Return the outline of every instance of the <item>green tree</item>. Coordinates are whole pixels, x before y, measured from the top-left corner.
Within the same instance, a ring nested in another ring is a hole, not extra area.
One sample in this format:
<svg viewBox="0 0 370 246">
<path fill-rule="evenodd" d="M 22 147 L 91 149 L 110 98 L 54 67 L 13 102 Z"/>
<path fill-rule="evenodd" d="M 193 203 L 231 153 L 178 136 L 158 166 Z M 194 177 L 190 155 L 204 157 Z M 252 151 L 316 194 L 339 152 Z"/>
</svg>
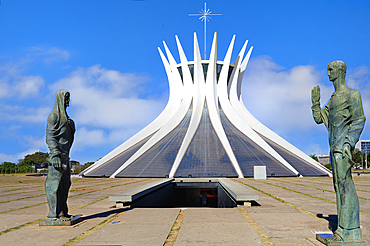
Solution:
<svg viewBox="0 0 370 246">
<path fill-rule="evenodd" d="M 74 168 L 74 173 L 79 173 L 81 172 L 93 164 L 95 163 L 93 162 L 88 162 L 83 165 L 79 165 L 81 164 L 78 165 L 75 165 Z"/>
<path fill-rule="evenodd" d="M 308 156 L 312 157 L 311 158 L 318 162 L 319 162 L 317 156 L 314 154 L 312 154 Z"/>
<path fill-rule="evenodd" d="M 42 152 L 38 151 L 33 154 L 26 155 L 24 158 L 24 161 L 31 160 L 36 161 L 34 162 L 38 165 L 41 165 L 46 162 L 46 158 L 47 158 L 49 154 L 47 153 Z"/>
<path fill-rule="evenodd" d="M 6 173 L 8 174 L 17 172 L 16 171 L 16 164 L 11 162 L 4 162 L 4 163 L 0 165 L 1 169 L 1 173 Z"/>
<path fill-rule="evenodd" d="M 332 170 L 332 166 L 330 162 L 329 164 L 324 165 L 325 167 L 331 170 Z"/>
<path fill-rule="evenodd" d="M 32 160 L 25 160 L 23 161 L 17 165 L 17 166 L 19 170 L 19 172 L 24 173 L 28 173 L 33 172 L 35 171 L 34 166 L 38 165 L 37 164 L 36 161 Z"/>
<path fill-rule="evenodd" d="M 355 149 L 352 154 L 352 160 L 356 163 L 358 164 L 356 165 L 362 166 L 362 160 L 364 164 L 365 162 L 365 154 L 362 152 L 356 149 Z"/>
</svg>

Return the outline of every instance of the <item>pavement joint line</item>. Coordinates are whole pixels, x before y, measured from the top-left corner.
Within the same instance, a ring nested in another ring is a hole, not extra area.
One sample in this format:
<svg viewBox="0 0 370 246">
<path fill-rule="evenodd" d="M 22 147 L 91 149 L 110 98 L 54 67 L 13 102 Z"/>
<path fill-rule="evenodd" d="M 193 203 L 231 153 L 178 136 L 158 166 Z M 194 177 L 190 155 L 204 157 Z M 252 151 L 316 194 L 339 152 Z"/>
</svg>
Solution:
<svg viewBox="0 0 370 246">
<path fill-rule="evenodd" d="M 0 187 L 0 189 L 7 188 L 19 187 L 19 183 L 18 185 L 5 185 Z M 31 186 L 26 186 L 28 185 L 22 182 L 22 185 L 26 187 L 36 187 L 41 185 L 39 184 L 35 184 Z"/>
<path fill-rule="evenodd" d="M 88 181 L 81 181 L 85 179 L 86 180 L 90 178 L 76 178 L 72 177 L 74 178 L 74 183 L 97 183 L 101 181 L 102 180 L 108 180 L 108 178 L 93 178 Z M 28 180 L 24 180 L 21 184 L 26 187 L 32 187 L 43 186 L 43 184 L 41 184 L 35 183 L 30 186 L 27 185 Z M 19 187 L 19 183 L 18 185 L 6 185 L 0 186 L 0 189 L 3 188 Z M 46 180 L 47 175 L 39 177 L 40 178 L 45 178 Z"/>
<path fill-rule="evenodd" d="M 44 184 L 40 184 L 42 185 L 37 185 L 29 186 L 23 185 L 22 187 L 16 186 L 9 186 L 12 187 L 17 187 L 19 188 L 3 191 L 1 192 L 8 192 L 24 189 L 35 188 L 40 187 L 44 187 Z M 80 181 L 76 182 L 77 181 L 74 181 L 74 185 L 85 184 L 92 184 L 89 186 L 93 186 L 96 182 L 97 181 L 91 182 L 92 181 L 84 183 Z M 118 182 L 112 180 L 111 182 L 107 181 L 110 183 Z M 7 195 L 3 195 L 1 196 L 5 196 Z M 2 187 L 0 187 L 0 188 L 4 188 Z M 131 180 L 133 179 L 128 179 Z M 30 192 L 32 192 L 31 190 Z M 25 191 L 24 193 L 26 193 Z M 11 193 L 10 195 L 12 195 Z"/>
<path fill-rule="evenodd" d="M 70 209 L 71 210 L 82 208 L 97 202 L 104 200 L 109 198 L 109 196 L 107 196 L 102 198 L 101 198 L 91 202 L 77 206 Z"/>
<path fill-rule="evenodd" d="M 2 192 L 6 193 L 4 192 L 8 192 L 20 190 L 27 188 L 35 188 L 33 187 L 22 187 L 14 189 L 3 191 Z M 34 186 L 37 187 L 42 186 L 44 185 L 40 185 L 38 186 Z"/>
<path fill-rule="evenodd" d="M 26 197 L 19 198 L 11 200 L 4 201 L 0 202 L 0 204 L 5 203 L 16 201 L 27 199 L 38 197 L 43 196 L 45 196 L 45 194 L 40 194 L 38 195 L 37 195 Z"/>
<path fill-rule="evenodd" d="M 322 185 L 333 186 L 332 181 L 329 185 L 328 183 L 317 182 L 305 180 L 305 182 L 310 183 L 312 183 Z M 355 184 L 355 186 L 359 186 L 370 187 L 370 185 Z M 289 180 L 291 180 L 290 178 Z"/>
<path fill-rule="evenodd" d="M 42 189 L 40 190 L 32 191 L 28 191 L 16 193 L 1 195 L 0 196 L 1 197 L 8 196 L 21 194 L 33 192 L 37 192 L 44 191 L 44 189 Z"/>
<path fill-rule="evenodd" d="M 318 197 L 311 195 L 298 191 L 293 190 L 285 187 L 283 186 L 278 185 L 269 183 L 267 182 L 256 180 L 254 181 L 262 183 L 269 185 L 277 187 L 285 190 L 299 194 L 313 198 L 317 199 L 331 203 L 336 204 L 336 202 L 326 199 Z"/>
<path fill-rule="evenodd" d="M 17 230 L 30 225 L 33 224 L 37 223 L 43 220 L 47 219 L 47 217 L 46 217 L 39 219 L 29 222 L 26 223 L 15 227 L 10 228 L 0 232 L 0 236 L 9 232 Z"/>
<path fill-rule="evenodd" d="M 44 191 L 46 189 L 40 189 L 42 190 L 28 191 L 22 192 L 9 194 L 1 195 L 0 196 L 1 197 L 15 195 L 27 193 L 34 192 Z M 87 183 L 83 183 L 86 184 L 92 184 L 90 185 L 89 185 L 81 187 L 70 189 L 69 193 L 70 192 L 71 192 L 88 187 L 94 186 L 97 184 L 93 184 L 97 182 L 89 182 Z M 115 181 L 114 182 L 110 182 L 107 184 L 115 183 L 119 181 Z M 79 182 L 79 184 L 77 184 L 78 185 L 82 183 L 83 182 Z M 133 179 L 127 179 L 129 180 L 125 180 L 128 181 Z M 122 182 L 121 180 L 120 182 Z M 75 184 L 73 184 L 75 185 L 77 185 Z M 43 184 L 42 186 L 44 186 Z"/>
<path fill-rule="evenodd" d="M 370 193 L 370 191 L 358 189 L 356 189 L 357 191 L 366 192 Z"/>
<path fill-rule="evenodd" d="M 246 211 L 244 208 L 240 207 L 238 207 L 238 209 L 242 215 L 247 221 L 266 246 L 274 246 L 274 243 L 270 242 L 270 238 L 266 233 L 257 223 Z"/>
<path fill-rule="evenodd" d="M 71 239 L 66 243 L 61 246 L 71 246 L 77 243 L 85 238 L 98 230 L 103 227 L 117 218 L 121 215 L 125 213 L 128 210 L 120 212 L 119 212 L 109 217 L 105 220 L 97 225 L 92 227 L 88 230 L 79 235 L 72 239 Z"/>
<path fill-rule="evenodd" d="M 14 231 L 15 230 L 20 229 L 26 226 L 37 223 L 43 220 L 47 219 L 47 217 L 43 217 L 45 218 L 35 220 L 30 222 L 28 222 L 24 224 L 11 228 L 8 229 L 0 232 L 0 236 L 8 232 Z M 101 198 L 91 202 L 75 207 L 69 209 L 71 210 L 78 209 L 92 204 L 98 202 L 102 200 L 107 199 L 110 197 L 108 196 Z M 146 181 L 149 179 L 144 179 L 146 180 L 142 180 L 129 183 L 131 184 L 132 183 L 143 182 L 141 181 Z M 46 202 L 42 204 L 46 204 L 48 202 Z"/>
<path fill-rule="evenodd" d="M 305 182 L 310 183 L 321 185 L 322 185 L 332 186 L 333 188 L 333 186 L 332 182 L 331 184 L 329 184 L 318 182 L 309 181 L 305 180 Z M 368 190 L 364 190 L 358 189 L 356 188 L 356 189 L 357 191 L 366 192 L 370 193 L 370 191 Z M 355 186 L 357 187 L 358 186 L 370 186 L 370 185 L 364 185 L 356 184 L 355 182 Z M 296 180 L 287 179 L 287 180 L 296 181 Z M 281 182 L 285 182 L 283 181 L 278 181 Z"/>
<path fill-rule="evenodd" d="M 244 183 L 244 182 L 233 179 L 233 180 L 251 188 L 274 199 L 297 210 L 318 220 L 323 221 L 328 221 L 326 220 L 318 217 L 314 214 L 310 212 L 292 204 L 284 200 L 273 195 L 263 191 L 251 185 Z"/>
<path fill-rule="evenodd" d="M 19 198 L 5 201 L 0 202 L 0 204 L 2 203 L 6 203 L 16 201 L 27 199 L 43 196 L 47 195 L 44 193 L 42 194 L 32 196 Z M 69 190 L 69 192 L 73 192 L 79 190 L 79 189 L 83 189 L 87 187 L 96 186 L 96 184 L 94 185 L 90 185 L 86 186 L 73 189 Z M 110 183 L 109 184 L 115 183 L 119 183 L 117 182 L 112 182 Z M 5 196 L 13 195 L 14 194 L 9 194 Z M 40 191 L 44 191 L 44 189 L 42 190 L 37 190 Z M 38 192 L 36 191 L 30 191 L 33 192 Z M 24 193 L 28 193 L 26 192 L 22 192 Z M 18 193 L 18 194 L 22 194 L 22 193 Z M 73 197 L 75 196 L 71 196 L 69 197 Z M 130 180 L 132 180 L 131 178 Z"/>
<path fill-rule="evenodd" d="M 280 180 L 272 180 L 276 182 L 280 182 L 294 185 L 299 186 L 301 186 L 311 188 L 322 191 L 330 192 L 331 193 L 335 193 L 335 191 L 328 190 L 315 187 L 307 185 L 296 183 L 289 182 Z M 360 197 L 358 196 L 359 199 L 368 200 L 370 200 L 369 198 Z M 361 190 L 355 189 L 358 191 L 363 191 Z"/>
<path fill-rule="evenodd" d="M 119 185 L 115 185 L 98 190 L 91 191 L 74 195 L 67 198 L 71 198 L 83 195 L 88 194 L 95 192 L 104 190 L 120 186 L 122 186 L 135 183 L 146 181 L 151 179 L 150 178 L 148 179 L 126 183 Z M 16 211 L 33 207 L 43 205 L 48 203 L 46 202 L 42 202 L 44 203 L 40 203 L 23 207 L 9 210 L 1 212 L 0 213 L 1 214 L 7 213 L 10 212 Z"/>
<path fill-rule="evenodd" d="M 47 219 L 47 217 L 46 217 L 39 219 L 29 222 L 26 223 L 12 228 L 10 228 L 1 232 L 0 231 L 0 236 L 8 232 L 14 231 L 15 230 L 20 229 L 26 226 L 37 223 L 43 220 Z M 86 204 L 81 205 L 76 207 L 70 208 L 70 210 L 78 209 L 92 204 L 108 198 L 110 197 L 108 196 L 101 198 Z"/>
<path fill-rule="evenodd" d="M 188 210 L 184 209 L 180 209 L 177 217 L 175 220 L 173 225 L 163 245 L 164 246 L 172 246 L 176 240 L 180 229 L 186 212 Z"/>
<path fill-rule="evenodd" d="M 280 188 L 288 191 L 300 194 L 306 196 L 316 199 L 331 203 L 336 204 L 336 202 L 332 201 L 322 198 L 314 196 L 301 192 L 297 191 L 281 186 L 273 184 L 270 183 L 257 180 L 254 180 L 254 181 L 266 184 Z M 360 212 L 365 213 L 370 215 L 370 212 L 366 211 L 362 209 L 359 209 Z"/>
</svg>

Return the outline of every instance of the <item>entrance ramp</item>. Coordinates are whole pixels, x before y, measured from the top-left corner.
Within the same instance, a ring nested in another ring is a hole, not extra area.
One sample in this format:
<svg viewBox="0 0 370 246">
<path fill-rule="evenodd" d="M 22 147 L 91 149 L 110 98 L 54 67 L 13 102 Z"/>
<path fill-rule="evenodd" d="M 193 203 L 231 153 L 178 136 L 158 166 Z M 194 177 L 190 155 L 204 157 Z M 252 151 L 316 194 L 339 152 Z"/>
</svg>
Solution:
<svg viewBox="0 0 370 246">
<path fill-rule="evenodd" d="M 217 179 L 217 181 L 239 205 L 241 205 L 245 203 L 249 203 L 253 201 L 258 201 L 259 199 L 259 195 L 250 190 L 244 186 L 241 185 L 229 179 L 225 178 L 221 178 Z"/>
<path fill-rule="evenodd" d="M 186 206 L 191 207 L 234 207 L 240 205 L 250 206 L 253 201 L 259 201 L 259 195 L 245 187 L 227 178 L 177 178 L 175 179 L 163 179 L 128 190 L 109 196 L 109 201 L 116 202 L 117 207 L 127 206 L 136 207 L 182 207 Z"/>
<path fill-rule="evenodd" d="M 147 195 L 156 191 L 157 190 L 170 184 L 175 180 L 173 179 L 163 179 L 154 182 L 137 187 L 133 188 L 129 190 L 123 191 L 114 195 L 109 196 L 109 201 L 112 201 L 118 203 L 126 204 L 130 204 L 136 200 L 137 200 Z"/>
</svg>

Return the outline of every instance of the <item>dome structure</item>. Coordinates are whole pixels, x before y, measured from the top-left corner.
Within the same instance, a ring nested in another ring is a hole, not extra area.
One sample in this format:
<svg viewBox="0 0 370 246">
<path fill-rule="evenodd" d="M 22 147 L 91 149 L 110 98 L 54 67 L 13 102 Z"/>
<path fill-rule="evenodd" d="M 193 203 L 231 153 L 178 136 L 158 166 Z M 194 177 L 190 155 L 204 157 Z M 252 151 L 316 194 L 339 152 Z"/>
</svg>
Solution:
<svg viewBox="0 0 370 246">
<path fill-rule="evenodd" d="M 164 110 L 153 122 L 84 171 L 81 175 L 88 177 L 191 177 L 252 177 L 254 173 L 254 166 L 266 166 L 267 176 L 316 176 L 331 175 L 330 171 L 285 140 L 258 121 L 245 107 L 241 98 L 241 89 L 242 79 L 252 51 L 252 46 L 245 55 L 248 40 L 245 42 L 235 61 L 231 64 L 231 59 L 235 38 L 235 34 L 232 39 L 223 61 L 217 61 L 217 33 L 214 34 L 211 51 L 208 60 L 202 60 L 196 35 L 194 32 L 194 60 L 189 62 L 176 35 L 176 40 L 180 59 L 180 63 L 176 62 L 165 42 L 163 42 L 166 55 L 158 48 L 169 82 L 169 100 Z"/>
</svg>

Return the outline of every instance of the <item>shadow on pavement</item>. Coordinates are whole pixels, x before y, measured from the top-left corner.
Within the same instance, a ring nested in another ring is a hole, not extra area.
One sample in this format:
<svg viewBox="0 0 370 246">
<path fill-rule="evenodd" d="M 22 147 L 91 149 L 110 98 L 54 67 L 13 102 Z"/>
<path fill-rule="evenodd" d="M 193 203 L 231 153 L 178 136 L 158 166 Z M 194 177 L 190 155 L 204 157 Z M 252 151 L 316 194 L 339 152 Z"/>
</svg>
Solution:
<svg viewBox="0 0 370 246">
<path fill-rule="evenodd" d="M 110 215 L 131 210 L 131 208 L 117 208 L 119 209 L 115 209 L 104 212 L 99 213 L 86 216 L 82 217 L 82 221 L 88 220 L 90 219 L 105 217 L 109 217 Z"/>
<path fill-rule="evenodd" d="M 338 220 L 338 219 L 337 215 L 333 215 L 323 216 L 323 214 L 317 214 L 318 219 L 319 218 L 322 218 L 328 221 L 329 223 L 328 228 L 332 231 L 334 232 L 337 228 Z"/>
</svg>

